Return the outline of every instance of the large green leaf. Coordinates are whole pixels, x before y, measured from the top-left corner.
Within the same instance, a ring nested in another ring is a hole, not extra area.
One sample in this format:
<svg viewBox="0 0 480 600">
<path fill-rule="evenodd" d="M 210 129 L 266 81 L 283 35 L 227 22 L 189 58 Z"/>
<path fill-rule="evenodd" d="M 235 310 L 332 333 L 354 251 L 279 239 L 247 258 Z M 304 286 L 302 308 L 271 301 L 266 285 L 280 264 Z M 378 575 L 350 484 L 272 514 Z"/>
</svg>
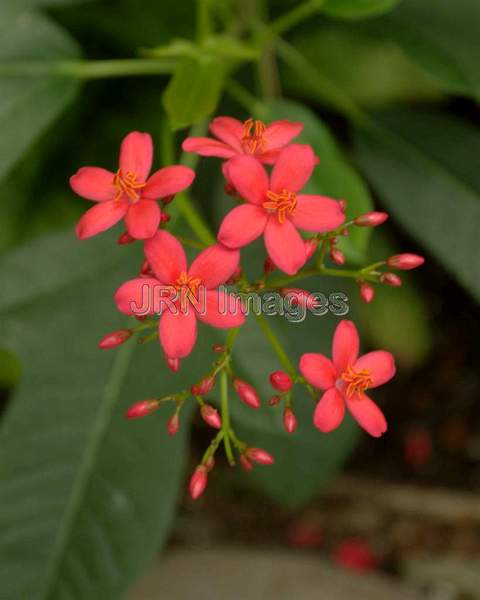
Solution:
<svg viewBox="0 0 480 600">
<path fill-rule="evenodd" d="M 267 106 L 269 120 L 280 119 L 289 119 L 295 121 L 301 121 L 304 125 L 304 129 L 301 135 L 295 140 L 312 146 L 320 160 L 309 183 L 305 188 L 305 192 L 322 194 L 347 201 L 347 218 L 355 217 L 372 209 L 373 204 L 368 189 L 360 177 L 342 154 L 329 130 L 315 114 L 303 105 L 287 101 L 276 101 Z M 341 241 L 341 246 L 348 259 L 358 263 L 365 259 L 370 232 L 367 228 L 353 228 L 349 237 Z"/>
<path fill-rule="evenodd" d="M 322 9 L 327 14 L 337 17 L 350 19 L 355 18 L 361 18 L 379 15 L 393 9 L 401 0 L 327 0 Z"/>
<path fill-rule="evenodd" d="M 176 502 L 185 454 L 185 428 L 172 440 L 164 433 L 168 409 L 140 422 L 126 422 L 122 415 L 128 405 L 138 399 L 181 389 L 182 374 L 189 380 L 199 376 L 198 357 L 206 350 L 200 346 L 180 376 L 167 371 L 157 343 L 137 349 L 131 342 L 117 351 L 103 352 L 95 348 L 101 335 L 125 323 L 113 307 L 112 294 L 117 286 L 136 271 L 140 257 L 113 245 L 112 235 L 81 243 L 62 233 L 31 243 L 4 258 L 0 270 L 2 281 L 7 281 L 0 303 L 0 342 L 18 355 L 22 365 L 22 378 L 1 427 L 0 499 L 1 600 L 57 600 L 75 597 L 102 600 L 117 599 L 132 579 L 146 566 L 168 531 Z M 191 365 L 193 373 L 184 373 Z"/>
<path fill-rule="evenodd" d="M 3 2 L 0 8 L 0 129 L 2 133 L 0 137 L 0 179 L 4 176 L 31 144 L 72 100 L 78 87 L 76 79 L 51 76 L 42 72 L 41 61 L 48 61 L 70 59 L 78 57 L 79 51 L 73 40 L 49 19 L 35 13 L 27 12 L 17 12 L 18 7 Z M 38 74 L 22 75 L 9 71 L 2 70 L 3 65 L 9 66 L 12 61 L 34 61 L 39 63 Z"/>
<path fill-rule="evenodd" d="M 478 96 L 480 89 L 480 47 L 478 43 L 478 34 L 480 26 L 480 3 L 476 0 L 404 0 L 394 12 L 370 24 L 380 36 L 394 40 L 429 73 L 448 89 L 457 92 Z"/>
<path fill-rule="evenodd" d="M 462 121 L 439 113 L 397 111 L 380 118 L 381 127 L 357 134 L 357 153 L 360 164 L 393 217 L 421 244 L 446 266 L 464 287 L 478 299 L 480 295 L 480 265 L 477 259 L 478 255 L 477 225 L 480 221 L 480 178 L 477 162 L 480 151 L 480 136 L 477 129 Z"/>
</svg>

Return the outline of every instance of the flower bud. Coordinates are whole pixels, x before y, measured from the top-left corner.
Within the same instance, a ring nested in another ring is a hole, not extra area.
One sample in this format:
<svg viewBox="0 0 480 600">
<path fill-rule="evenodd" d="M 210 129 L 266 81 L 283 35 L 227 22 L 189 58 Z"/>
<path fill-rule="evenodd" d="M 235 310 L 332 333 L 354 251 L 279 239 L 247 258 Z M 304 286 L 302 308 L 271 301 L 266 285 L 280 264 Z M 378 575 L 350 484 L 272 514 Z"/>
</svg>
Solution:
<svg viewBox="0 0 480 600">
<path fill-rule="evenodd" d="M 127 231 L 124 231 L 119 237 L 117 241 L 118 246 L 119 245 L 126 245 L 132 243 L 136 241 Z"/>
<path fill-rule="evenodd" d="M 101 341 L 99 342 L 98 347 L 102 349 L 108 349 L 116 347 L 124 343 L 131 337 L 133 332 L 129 329 L 122 329 L 117 331 L 110 333 L 103 337 Z"/>
<path fill-rule="evenodd" d="M 306 290 L 298 288 L 282 288 L 280 292 L 290 303 L 293 308 L 299 306 L 304 308 L 305 307 L 309 309 L 315 308 L 317 306 L 318 302 L 317 298 L 312 294 Z"/>
<path fill-rule="evenodd" d="M 384 223 L 389 217 L 388 213 L 375 211 L 370 211 L 356 218 L 354 222 L 357 226 L 368 227 L 376 227 Z"/>
<path fill-rule="evenodd" d="M 242 268 L 239 264 L 235 270 L 231 277 L 230 277 L 226 283 L 229 285 L 235 284 L 240 278 L 242 276 L 242 272 L 243 272 Z"/>
<path fill-rule="evenodd" d="M 330 250 L 330 257 L 331 259 L 335 264 L 342 265 L 345 263 L 345 257 L 342 251 L 339 249 L 335 247 L 331 247 Z"/>
<path fill-rule="evenodd" d="M 266 465 L 270 465 L 274 463 L 274 457 L 266 451 L 262 449 L 258 448 L 248 448 L 245 452 L 246 457 L 250 460 L 259 464 Z"/>
<path fill-rule="evenodd" d="M 399 276 L 395 274 L 390 272 L 386 272 L 381 275 L 379 279 L 381 283 L 394 287 L 399 287 L 403 284 Z"/>
<path fill-rule="evenodd" d="M 234 379 L 233 384 L 235 390 L 240 399 L 246 404 L 252 408 L 256 409 L 260 408 L 261 403 L 257 392 L 253 386 L 242 380 L 238 379 Z"/>
<path fill-rule="evenodd" d="M 131 419 L 140 418 L 145 416 L 149 414 L 155 410 L 159 407 L 159 401 L 155 399 L 149 399 L 138 402 L 134 404 L 126 411 L 125 416 L 127 419 Z"/>
<path fill-rule="evenodd" d="M 179 358 L 172 358 L 166 357 L 167 367 L 168 365 L 169 370 L 175 373 L 179 370 L 181 362 Z"/>
<path fill-rule="evenodd" d="M 269 399 L 268 404 L 270 406 L 274 406 L 278 405 L 281 401 L 281 397 L 277 395 L 274 395 Z"/>
<path fill-rule="evenodd" d="M 161 212 L 160 220 L 160 224 L 166 223 L 170 221 L 171 218 L 169 214 L 164 211 Z"/>
<path fill-rule="evenodd" d="M 191 391 L 192 395 L 197 396 L 201 396 L 205 395 L 210 392 L 213 387 L 215 383 L 215 376 L 207 376 L 197 384 L 191 385 Z"/>
<path fill-rule="evenodd" d="M 307 260 L 308 260 L 313 256 L 317 249 L 318 245 L 318 240 L 315 238 L 310 238 L 304 242 L 305 246 L 305 251 Z"/>
<path fill-rule="evenodd" d="M 373 286 L 369 283 L 363 281 L 360 285 L 360 296 L 363 301 L 364 302 L 368 304 L 372 302 L 374 298 L 374 290 Z"/>
<path fill-rule="evenodd" d="M 296 429 L 297 425 L 297 421 L 296 417 L 291 408 L 287 407 L 284 411 L 283 418 L 283 424 L 285 429 L 287 433 L 292 434 Z"/>
<path fill-rule="evenodd" d="M 174 436 L 177 432 L 180 426 L 180 421 L 178 412 L 176 412 L 168 419 L 167 424 L 167 432 L 169 436 Z"/>
<path fill-rule="evenodd" d="M 189 483 L 189 491 L 192 498 L 194 500 L 198 499 L 203 493 L 206 487 L 207 483 L 207 475 L 208 471 L 206 465 L 201 465 L 197 467 L 192 476 Z"/>
<path fill-rule="evenodd" d="M 277 268 L 270 257 L 267 257 L 264 262 L 263 271 L 264 271 L 264 275 L 267 275 L 276 270 Z"/>
<path fill-rule="evenodd" d="M 163 205 L 167 205 L 171 203 L 174 199 L 175 198 L 175 194 L 173 194 L 168 196 L 167 196 L 163 198 L 162 197 L 162 201 Z"/>
<path fill-rule="evenodd" d="M 345 213 L 347 208 L 347 204 L 348 204 L 346 200 L 342 199 L 343 200 L 339 200 L 338 202 L 340 206 L 340 209 Z"/>
<path fill-rule="evenodd" d="M 251 462 L 247 457 L 245 454 L 240 454 L 239 460 L 242 467 L 246 472 L 250 472 L 253 468 L 253 464 Z"/>
<path fill-rule="evenodd" d="M 203 419 L 207 424 L 216 429 L 220 429 L 222 425 L 221 418 L 217 410 L 212 406 L 208 404 L 205 404 L 201 406 L 200 412 Z"/>
<path fill-rule="evenodd" d="M 360 572 L 366 572 L 374 570 L 379 566 L 379 562 L 366 542 L 360 539 L 352 538 L 339 543 L 332 549 L 332 559 L 337 565 L 350 570 Z"/>
<path fill-rule="evenodd" d="M 410 270 L 419 267 L 426 261 L 422 256 L 410 253 L 402 253 L 404 254 L 395 255 L 387 259 L 386 263 L 389 267 L 401 270 Z"/>
<path fill-rule="evenodd" d="M 292 385 L 292 380 L 290 376 L 286 373 L 280 370 L 271 373 L 269 378 L 271 384 L 273 388 L 281 392 L 286 392 L 291 389 Z"/>
<path fill-rule="evenodd" d="M 216 344 L 212 346 L 212 350 L 216 353 L 220 353 L 225 352 L 226 348 L 226 346 L 220 344 Z"/>
</svg>

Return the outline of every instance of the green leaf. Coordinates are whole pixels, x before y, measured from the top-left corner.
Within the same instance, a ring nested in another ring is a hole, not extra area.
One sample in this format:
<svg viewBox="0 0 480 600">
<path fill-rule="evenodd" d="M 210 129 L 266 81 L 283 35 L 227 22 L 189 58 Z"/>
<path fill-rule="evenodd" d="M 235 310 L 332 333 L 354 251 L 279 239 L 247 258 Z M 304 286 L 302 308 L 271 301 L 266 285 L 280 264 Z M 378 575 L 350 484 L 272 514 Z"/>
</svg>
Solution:
<svg viewBox="0 0 480 600">
<path fill-rule="evenodd" d="M 382 126 L 357 134 L 357 153 L 360 164 L 392 216 L 422 245 L 440 261 L 475 298 L 480 299 L 480 264 L 477 259 L 478 253 L 478 240 L 477 225 L 480 221 L 480 177 L 477 164 L 480 153 L 480 136 L 476 128 L 461 120 L 439 113 L 404 111 L 392 112 L 379 119 Z"/>
<path fill-rule="evenodd" d="M 401 1 L 399 0 L 327 0 L 322 10 L 326 13 L 332 16 L 349 19 L 362 18 L 374 16 L 390 11 Z"/>
<path fill-rule="evenodd" d="M 2 64 L 8 66 L 13 61 L 45 61 L 71 59 L 79 57 L 79 51 L 74 41 L 60 28 L 49 19 L 35 13 L 25 12 L 18 14 L 7 4 L 2 4 L 0 11 L 0 129 L 2 133 L 0 140 L 0 179 L 6 174 L 32 143 L 54 120 L 73 98 L 78 88 L 78 80 L 52 76 L 41 72 L 36 76 L 19 76 L 14 73 L 2 74 Z"/>
<path fill-rule="evenodd" d="M 301 104 L 285 101 L 275 101 L 267 106 L 268 120 L 283 119 L 298 120 L 304 124 L 304 129 L 301 135 L 295 141 L 310 144 L 321 161 L 316 168 L 310 182 L 305 188 L 306 192 L 327 195 L 339 200 L 343 199 L 347 200 L 347 219 L 355 217 L 372 209 L 373 204 L 369 191 L 361 178 L 342 154 L 330 132 L 320 119 L 311 111 Z M 341 240 L 340 244 L 348 259 L 354 262 L 360 262 L 365 261 L 370 232 L 367 228 L 353 228 L 349 237 Z"/>
<path fill-rule="evenodd" d="M 204 55 L 197 58 L 185 58 L 178 66 L 163 96 L 163 103 L 173 128 L 178 129 L 186 127 L 214 112 L 221 95 L 224 79 L 224 64 L 216 58 Z"/>
<path fill-rule="evenodd" d="M 480 3 L 476 0 L 404 0 L 392 14 L 371 23 L 372 28 L 381 36 L 395 41 L 404 49 L 406 53 L 450 91 L 478 96 L 480 89 L 480 48 L 478 42 L 478 34 L 480 22 Z"/>
<path fill-rule="evenodd" d="M 0 269 L 2 280 L 10 282 L 0 300 L 0 343 L 19 355 L 22 367 L 22 379 L 1 428 L 0 501 L 2 507 L 0 544 L 2 599 L 52 600 L 74 596 L 91 600 L 116 600 L 156 553 L 169 528 L 176 503 L 185 455 L 185 425 L 173 440 L 166 435 L 165 422 L 172 409 L 166 408 L 144 420 L 127 423 L 122 415 L 127 406 L 137 400 L 178 390 L 180 378 L 167 371 L 157 342 L 137 349 L 133 341 L 114 351 L 101 352 L 95 345 L 106 332 L 122 327 L 126 323 L 113 306 L 112 292 L 137 270 L 142 257 L 123 252 L 109 235 L 83 243 L 75 242 L 72 235 L 52 235 L 21 248 L 3 259 Z M 205 348 L 199 346 L 197 355 L 185 364 L 182 373 L 189 381 L 200 375 L 196 367 Z"/>
</svg>

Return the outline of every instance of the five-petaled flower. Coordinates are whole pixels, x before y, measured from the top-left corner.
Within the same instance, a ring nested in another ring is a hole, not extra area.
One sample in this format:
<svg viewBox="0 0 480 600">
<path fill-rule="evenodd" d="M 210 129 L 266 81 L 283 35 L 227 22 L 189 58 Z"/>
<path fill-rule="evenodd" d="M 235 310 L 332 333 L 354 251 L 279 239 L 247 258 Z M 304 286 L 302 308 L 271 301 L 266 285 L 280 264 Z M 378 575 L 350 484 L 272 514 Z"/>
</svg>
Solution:
<svg viewBox="0 0 480 600">
<path fill-rule="evenodd" d="M 308 181 L 317 162 L 312 148 L 308 145 L 293 144 L 282 150 L 273 168 L 270 178 L 262 165 L 252 156 L 235 156 L 225 163 L 224 170 L 227 178 L 246 202 L 230 211 L 222 222 L 218 235 L 218 240 L 229 248 L 240 248 L 250 243 L 263 234 L 267 252 L 274 264 L 280 269 L 288 274 L 294 274 L 305 264 L 307 257 L 305 243 L 296 228 L 312 232 L 324 232 L 333 230 L 344 222 L 345 218 L 341 203 L 325 196 L 317 195 L 298 194 Z"/>
<path fill-rule="evenodd" d="M 253 155 L 262 162 L 268 164 L 273 164 L 281 151 L 290 141 L 301 133 L 303 127 L 302 123 L 283 120 L 275 121 L 267 126 L 260 120 L 247 119 L 243 124 L 238 120 L 230 117 L 222 116 L 214 119 L 209 127 L 210 131 L 217 139 L 213 139 L 206 137 L 190 137 L 183 142 L 182 147 L 184 151 L 197 153 L 203 156 L 212 156 L 227 159 L 237 155 Z"/>
<path fill-rule="evenodd" d="M 301 357 L 299 367 L 304 378 L 314 387 L 325 391 L 317 404 L 314 414 L 314 424 L 321 432 L 328 432 L 337 428 L 343 420 L 346 406 L 359 425 L 374 437 L 379 437 L 388 429 L 384 415 L 378 407 L 365 393 L 367 389 L 377 387 L 389 381 L 395 374 L 395 365 L 393 356 L 387 351 L 373 351 L 359 357 L 359 339 L 358 332 L 353 322 L 343 319 L 335 330 L 332 347 L 332 361 L 320 353 L 306 353 Z"/>
<path fill-rule="evenodd" d="M 119 168 L 116 173 L 97 167 L 82 167 L 70 179 L 70 185 L 77 194 L 87 199 L 99 202 L 83 215 L 76 228 L 78 238 L 85 239 L 93 236 L 113 226 L 124 217 L 127 231 L 134 239 L 147 239 L 153 236 L 158 229 L 161 219 L 161 210 L 156 201 L 173 195 L 187 188 L 193 181 L 195 174 L 192 169 L 179 165 L 168 166 L 155 172 L 147 179 L 151 169 L 153 157 L 153 144 L 150 134 L 133 131 L 122 140 L 119 161 Z"/>
<path fill-rule="evenodd" d="M 220 292 L 217 288 L 231 277 L 239 263 L 239 251 L 229 249 L 217 244 L 211 246 L 202 251 L 194 260 L 188 269 L 184 250 L 180 242 L 171 234 L 160 229 L 155 236 L 145 242 L 145 255 L 155 276 L 134 279 L 126 282 L 117 291 L 114 298 L 119 310 L 126 314 L 138 314 L 139 307 L 147 307 L 147 314 L 155 314 L 161 310 L 159 325 L 159 334 L 160 342 L 167 359 L 179 359 L 189 355 L 195 344 L 197 333 L 197 318 L 209 325 L 219 328 L 230 328 L 242 325 L 245 319 L 240 299 L 226 292 Z M 204 292 L 204 299 L 200 298 L 200 291 Z"/>
</svg>

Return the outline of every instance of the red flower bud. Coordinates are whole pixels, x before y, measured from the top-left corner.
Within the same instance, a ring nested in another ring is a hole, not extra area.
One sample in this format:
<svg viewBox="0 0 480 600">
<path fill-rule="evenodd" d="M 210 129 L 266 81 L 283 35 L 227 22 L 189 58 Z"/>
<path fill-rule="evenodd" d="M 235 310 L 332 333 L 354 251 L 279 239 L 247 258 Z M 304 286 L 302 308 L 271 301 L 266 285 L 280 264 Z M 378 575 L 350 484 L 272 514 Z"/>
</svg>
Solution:
<svg viewBox="0 0 480 600">
<path fill-rule="evenodd" d="M 167 424 L 167 432 L 169 436 L 173 436 L 176 434 L 179 429 L 180 425 L 180 421 L 179 416 L 177 412 L 176 412 L 168 419 Z"/>
<path fill-rule="evenodd" d="M 284 296 L 288 297 L 288 299 L 293 307 L 299 306 L 303 307 L 307 307 L 309 309 L 315 308 L 317 306 L 318 302 L 317 298 L 309 292 L 305 290 L 298 288 L 281 288 L 280 293 Z"/>
<path fill-rule="evenodd" d="M 285 392 L 291 389 L 292 385 L 292 380 L 290 376 L 286 373 L 282 371 L 275 371 L 270 374 L 270 382 L 273 388 L 281 392 Z"/>
<path fill-rule="evenodd" d="M 235 390 L 240 399 L 246 404 L 252 408 L 256 409 L 260 408 L 261 403 L 257 392 L 254 387 L 242 380 L 238 379 L 234 379 L 233 384 Z"/>
<path fill-rule="evenodd" d="M 330 250 L 330 257 L 331 259 L 335 264 L 342 265 L 345 263 L 345 257 L 342 251 L 339 249 L 335 247 L 331 247 Z"/>
<path fill-rule="evenodd" d="M 268 404 L 270 406 L 274 406 L 278 405 L 281 401 L 281 397 L 277 395 L 273 396 L 269 399 Z"/>
<path fill-rule="evenodd" d="M 217 410 L 212 406 L 208 404 L 203 404 L 200 410 L 203 419 L 207 424 L 216 429 L 220 429 L 222 425 L 221 418 Z"/>
<path fill-rule="evenodd" d="M 360 296 L 363 301 L 364 302 L 368 304 L 372 302 L 374 298 L 374 289 L 372 285 L 368 283 L 364 282 L 363 281 L 360 285 Z"/>
<path fill-rule="evenodd" d="M 357 226 L 368 227 L 376 227 L 384 223 L 389 217 L 388 213 L 374 211 L 370 211 L 356 218 L 354 222 Z"/>
<path fill-rule="evenodd" d="M 117 241 L 118 246 L 119 245 L 124 245 L 132 243 L 136 241 L 127 231 L 124 231 L 119 237 Z"/>
<path fill-rule="evenodd" d="M 192 476 L 189 483 L 189 488 L 190 494 L 193 500 L 198 499 L 203 493 L 206 487 L 207 483 L 207 477 L 208 471 L 206 465 L 201 465 L 197 467 Z"/>
<path fill-rule="evenodd" d="M 216 344 L 212 346 L 212 350 L 217 353 L 220 353 L 225 352 L 226 348 L 224 345 L 218 344 Z"/>
<path fill-rule="evenodd" d="M 264 262 L 263 271 L 264 269 L 264 275 L 267 275 L 272 272 L 276 270 L 277 268 L 270 257 L 267 257 Z"/>
<path fill-rule="evenodd" d="M 171 203 L 174 199 L 175 198 L 175 194 L 173 194 L 164 198 L 162 198 L 162 201 L 163 205 L 167 205 Z"/>
<path fill-rule="evenodd" d="M 160 220 L 160 224 L 166 223 L 170 221 L 171 218 L 169 214 L 164 211 L 161 212 Z"/>
<path fill-rule="evenodd" d="M 340 543 L 332 550 L 332 560 L 338 565 L 350 570 L 360 572 L 366 572 L 374 570 L 378 567 L 379 562 L 372 552 L 368 544 L 362 540 L 353 538 Z"/>
<path fill-rule="evenodd" d="M 410 253 L 402 253 L 404 254 L 395 255 L 389 258 L 386 262 L 389 267 L 401 270 L 410 270 L 419 267 L 426 261 L 422 256 Z"/>
<path fill-rule="evenodd" d="M 158 408 L 159 404 L 158 400 L 154 399 L 149 399 L 138 402 L 134 404 L 126 411 L 125 416 L 127 419 L 131 419 L 140 418 L 145 416 L 149 414 Z"/>
<path fill-rule="evenodd" d="M 242 268 L 239 264 L 235 270 L 235 271 L 232 275 L 227 282 L 227 284 L 231 285 L 236 283 L 240 278 L 242 276 L 242 272 L 243 272 Z"/>
<path fill-rule="evenodd" d="M 166 359 L 167 365 L 170 370 L 171 371 L 175 373 L 178 372 L 179 368 L 180 368 L 181 362 L 179 358 L 172 358 L 166 357 Z"/>
<path fill-rule="evenodd" d="M 128 340 L 132 335 L 132 331 L 129 329 L 123 329 L 110 333 L 103 337 L 101 341 L 99 342 L 98 347 L 102 349 L 108 349 L 116 347 L 122 344 Z"/>
<path fill-rule="evenodd" d="M 347 208 L 347 204 L 348 204 L 346 200 L 343 199 L 338 201 L 341 209 L 343 213 L 344 212 L 345 213 Z"/>
<path fill-rule="evenodd" d="M 311 238 L 305 241 L 305 251 L 307 259 L 308 260 L 313 256 L 317 249 L 318 245 L 318 240 L 314 238 Z"/>
<path fill-rule="evenodd" d="M 191 385 L 191 394 L 197 396 L 201 396 L 205 395 L 210 392 L 213 387 L 215 383 L 215 376 L 207 376 L 197 384 Z"/>
<path fill-rule="evenodd" d="M 296 417 L 291 408 L 287 407 L 284 411 L 283 418 L 283 424 L 285 429 L 289 434 L 293 433 L 296 429 L 297 425 L 297 421 Z"/>
<path fill-rule="evenodd" d="M 380 277 L 380 282 L 387 285 L 394 287 L 399 287 L 403 284 L 399 276 L 395 274 L 390 272 L 385 272 L 387 273 L 383 273 Z"/>
<path fill-rule="evenodd" d="M 246 456 L 245 454 L 240 454 L 240 463 L 242 467 L 246 472 L 250 472 L 253 468 L 253 464 L 251 462 Z"/>
<path fill-rule="evenodd" d="M 264 465 L 270 465 L 274 463 L 274 457 L 266 451 L 262 449 L 258 448 L 248 448 L 245 452 L 247 458 L 256 463 Z"/>
</svg>

